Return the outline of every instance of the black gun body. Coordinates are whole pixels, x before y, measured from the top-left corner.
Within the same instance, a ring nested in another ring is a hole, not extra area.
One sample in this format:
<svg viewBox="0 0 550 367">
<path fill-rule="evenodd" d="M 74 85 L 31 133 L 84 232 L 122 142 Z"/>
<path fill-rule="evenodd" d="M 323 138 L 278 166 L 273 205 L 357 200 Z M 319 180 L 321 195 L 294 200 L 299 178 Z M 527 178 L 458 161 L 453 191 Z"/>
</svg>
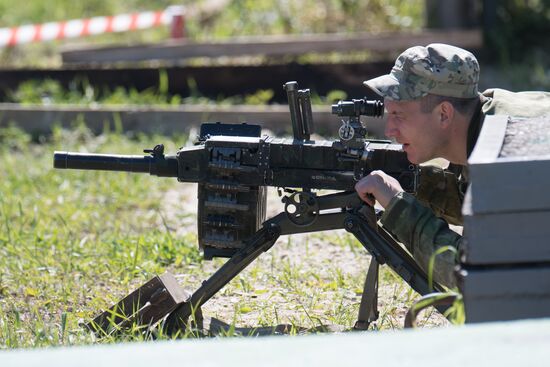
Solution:
<svg viewBox="0 0 550 367">
<path fill-rule="evenodd" d="M 69 169 L 99 170 L 122 171 L 148 173 L 150 172 L 150 167 L 153 157 L 149 156 L 126 155 L 92 154 L 69 152 L 55 152 L 54 157 L 54 168 Z"/>
<path fill-rule="evenodd" d="M 374 170 L 382 170 L 396 178 L 406 191 L 414 192 L 416 188 L 417 169 L 407 159 L 399 144 L 366 140 L 362 149 L 347 149 L 333 141 L 320 141 L 242 136 L 210 135 L 198 145 L 181 148 L 174 157 L 159 153 L 142 156 L 135 156 L 54 152 L 54 168 L 139 172 L 168 177 L 175 177 L 181 182 L 198 183 L 198 225 L 199 245 L 204 251 L 205 258 L 232 256 L 238 249 L 244 247 L 244 241 L 260 228 L 265 219 L 266 195 L 266 186 L 289 188 L 353 191 L 357 181 Z"/>
<path fill-rule="evenodd" d="M 365 142 L 364 151 L 357 151 L 356 157 L 334 149 L 332 141 L 295 142 L 287 140 L 275 140 L 271 143 L 269 164 L 272 169 L 272 173 L 267 175 L 266 185 L 286 187 L 303 187 L 311 189 L 353 190 L 356 183 L 360 178 L 375 170 L 380 169 L 400 180 L 407 191 L 416 190 L 409 183 L 410 179 L 404 179 L 410 174 L 415 174 L 415 167 L 410 164 L 402 150 L 400 145 L 384 143 L 377 143 Z"/>
<path fill-rule="evenodd" d="M 54 152 L 54 168 L 65 169 L 101 170 L 146 173 L 159 176 L 176 177 L 182 182 L 201 182 L 209 179 L 208 171 L 216 171 L 216 177 L 221 172 L 225 172 L 228 177 L 238 174 L 240 184 L 250 186 L 267 186 L 315 189 L 353 190 L 356 181 L 374 170 L 382 170 L 398 179 L 406 191 L 414 191 L 415 166 L 409 163 L 400 145 L 366 141 L 364 150 L 353 156 L 335 149 L 332 141 L 300 141 L 289 139 L 283 139 L 216 136 L 206 140 L 205 144 L 181 149 L 176 156 L 153 156 L 93 154 L 66 152 Z"/>
<path fill-rule="evenodd" d="M 207 171 L 215 171 L 216 176 L 225 171 L 227 176 L 238 175 L 240 184 L 252 186 L 269 186 L 295 188 L 340 190 L 353 190 L 357 180 L 375 170 L 382 170 L 398 179 L 406 191 L 415 192 L 416 174 L 416 167 L 409 162 L 400 145 L 377 141 L 365 143 L 364 150 L 357 150 L 354 155 L 335 148 L 333 141 L 305 141 L 286 139 L 215 136 L 205 141 L 203 156 L 199 157 L 196 150 L 183 149 L 178 152 L 179 170 L 178 180 L 185 182 L 195 182 L 209 179 Z M 207 165 L 209 170 L 201 169 L 200 165 Z"/>
</svg>

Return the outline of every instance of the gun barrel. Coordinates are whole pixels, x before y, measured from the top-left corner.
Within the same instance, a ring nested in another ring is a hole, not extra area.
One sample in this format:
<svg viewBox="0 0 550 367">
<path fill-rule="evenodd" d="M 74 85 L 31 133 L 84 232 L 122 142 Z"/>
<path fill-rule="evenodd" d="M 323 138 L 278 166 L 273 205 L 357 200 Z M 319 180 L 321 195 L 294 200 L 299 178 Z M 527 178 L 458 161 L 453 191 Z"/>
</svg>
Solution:
<svg viewBox="0 0 550 367">
<path fill-rule="evenodd" d="M 159 176 L 177 177 L 178 171 L 177 158 L 168 156 L 161 158 L 152 156 L 126 155 L 96 154 L 92 154 L 56 151 L 54 154 L 54 168 L 63 169 L 101 170 L 131 172 L 148 173 Z"/>
</svg>

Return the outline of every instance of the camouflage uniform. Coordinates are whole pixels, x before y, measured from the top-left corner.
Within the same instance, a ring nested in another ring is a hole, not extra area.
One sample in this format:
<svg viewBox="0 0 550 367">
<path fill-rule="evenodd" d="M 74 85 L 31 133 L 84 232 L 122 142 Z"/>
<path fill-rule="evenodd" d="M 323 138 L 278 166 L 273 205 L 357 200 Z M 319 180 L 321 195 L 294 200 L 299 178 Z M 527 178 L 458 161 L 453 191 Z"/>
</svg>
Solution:
<svg viewBox="0 0 550 367">
<path fill-rule="evenodd" d="M 469 155 L 473 149 L 485 116 L 491 114 L 502 114 L 524 117 L 541 115 L 550 110 L 550 93 L 538 92 L 528 92 L 514 93 L 499 89 L 492 89 L 478 94 L 479 66 L 474 56 L 467 51 L 452 46 L 441 44 L 432 44 L 425 47 L 418 46 L 408 49 L 399 56 L 391 73 L 368 81 L 364 83 L 382 96 L 394 100 L 414 100 L 430 94 L 460 98 L 472 98 L 479 97 L 480 103 L 469 125 L 467 151 Z M 448 224 L 463 225 L 461 209 L 468 182 L 468 172 L 467 167 L 451 164 L 448 169 L 429 166 L 421 167 L 420 181 L 416 197 L 404 192 L 398 194 L 389 203 L 381 220 L 384 227 L 406 246 L 421 266 L 427 271 L 430 258 L 440 247 L 449 246 L 460 249 L 463 239 L 459 234 L 450 229 Z M 455 287 L 454 269 L 457 263 L 457 256 L 454 252 L 446 251 L 435 257 L 433 276 L 435 280 L 449 287 Z"/>
</svg>

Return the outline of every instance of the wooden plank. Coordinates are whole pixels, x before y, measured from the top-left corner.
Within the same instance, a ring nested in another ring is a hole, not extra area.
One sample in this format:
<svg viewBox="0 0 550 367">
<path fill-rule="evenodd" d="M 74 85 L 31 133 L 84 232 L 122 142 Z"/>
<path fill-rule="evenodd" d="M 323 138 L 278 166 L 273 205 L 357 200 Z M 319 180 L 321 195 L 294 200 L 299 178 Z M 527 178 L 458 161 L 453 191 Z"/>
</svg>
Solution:
<svg viewBox="0 0 550 367">
<path fill-rule="evenodd" d="M 482 44 L 482 32 L 478 29 L 470 30 L 424 31 L 416 33 L 388 32 L 376 34 L 368 33 L 350 34 L 320 34 L 289 36 L 270 36 L 234 38 L 228 41 L 221 41 L 205 43 L 198 43 L 187 40 L 173 40 L 162 43 L 132 46 L 100 47 L 92 47 L 62 51 L 62 60 L 64 64 L 84 63 L 127 62 L 154 60 L 178 60 L 196 57 L 208 57 L 258 55 L 274 56 L 293 55 L 301 55 L 305 53 L 348 52 L 366 50 L 379 53 L 400 52 L 409 47 L 421 44 L 428 44 L 434 42 L 443 42 L 470 49 L 480 48 Z"/>
<path fill-rule="evenodd" d="M 465 264 L 506 264 L 550 261 L 550 211 L 542 211 L 472 215 L 465 204 L 463 209 L 465 246 L 461 254 L 461 261 Z"/>
<path fill-rule="evenodd" d="M 254 106 L 241 105 L 231 106 L 201 105 L 183 105 L 179 107 L 172 107 L 160 108 L 136 106 L 105 107 L 97 108 L 73 106 L 33 106 L 13 104 L 0 104 L 0 127 L 13 123 L 25 131 L 38 135 L 50 133 L 55 124 L 68 128 L 74 126 L 75 121 L 83 121 L 96 134 L 102 133 L 107 126 L 112 132 L 119 123 L 123 131 L 136 131 L 171 135 L 175 133 L 188 133 L 192 129 L 198 128 L 202 122 L 211 122 L 240 123 L 244 122 L 260 124 L 265 129 L 277 135 L 290 134 L 292 130 L 288 106 L 284 105 Z M 339 117 L 331 114 L 329 106 L 313 106 L 313 118 L 317 134 L 335 137 L 341 124 Z M 369 132 L 372 136 L 379 137 L 383 136 L 385 119 L 363 118 Z"/>
<path fill-rule="evenodd" d="M 379 62 L 331 63 L 301 64 L 297 63 L 271 63 L 267 65 L 231 65 L 179 66 L 129 67 L 113 66 L 107 67 L 83 65 L 68 67 L 44 69 L 0 69 L 0 98 L 10 101 L 10 93 L 17 89 L 21 83 L 31 80 L 35 81 L 54 80 L 66 88 L 76 88 L 82 94 L 85 86 L 93 87 L 95 93 L 112 90 L 121 86 L 128 90 L 159 90 L 159 80 L 162 74 L 169 80 L 167 93 L 179 95 L 183 98 L 196 95 L 213 100 L 217 100 L 232 96 L 243 96 L 256 94 L 260 90 L 269 90 L 273 92 L 272 103 L 286 104 L 287 96 L 282 84 L 296 79 L 301 88 L 310 88 L 313 95 L 326 96 L 332 91 L 337 90 L 345 91 L 349 98 L 362 98 L 371 91 L 363 85 L 362 81 L 386 74 L 391 70 L 394 62 L 382 61 Z M 368 98 L 375 98 L 374 92 Z"/>
<path fill-rule="evenodd" d="M 494 268 L 466 270 L 459 282 L 459 287 L 464 298 L 466 317 L 467 323 L 478 322 L 513 320 L 529 318 L 550 317 L 550 265 L 525 267 Z"/>
</svg>

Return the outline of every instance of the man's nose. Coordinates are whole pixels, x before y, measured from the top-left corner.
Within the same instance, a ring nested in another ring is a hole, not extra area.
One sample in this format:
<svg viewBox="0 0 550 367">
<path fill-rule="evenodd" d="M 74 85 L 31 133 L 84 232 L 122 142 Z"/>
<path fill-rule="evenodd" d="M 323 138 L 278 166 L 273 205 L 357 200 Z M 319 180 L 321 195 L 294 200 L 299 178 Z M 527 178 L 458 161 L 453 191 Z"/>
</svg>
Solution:
<svg viewBox="0 0 550 367">
<path fill-rule="evenodd" d="M 397 136 L 398 134 L 398 132 L 395 126 L 392 121 L 392 119 L 390 116 L 387 120 L 385 127 L 384 133 L 386 137 L 393 138 Z"/>
</svg>

